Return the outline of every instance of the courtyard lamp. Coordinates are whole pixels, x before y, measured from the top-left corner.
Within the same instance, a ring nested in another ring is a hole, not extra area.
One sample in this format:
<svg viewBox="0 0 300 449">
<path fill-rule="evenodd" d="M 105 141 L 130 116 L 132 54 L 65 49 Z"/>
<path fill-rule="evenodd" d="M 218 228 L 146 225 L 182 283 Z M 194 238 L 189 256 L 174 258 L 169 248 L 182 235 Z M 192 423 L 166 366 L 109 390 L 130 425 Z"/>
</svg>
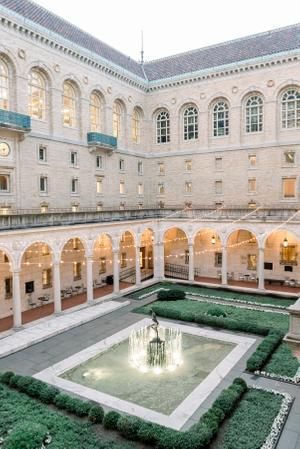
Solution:
<svg viewBox="0 0 300 449">
<path fill-rule="evenodd" d="M 288 247 L 288 239 L 285 237 L 283 241 L 283 247 L 286 248 Z"/>
</svg>

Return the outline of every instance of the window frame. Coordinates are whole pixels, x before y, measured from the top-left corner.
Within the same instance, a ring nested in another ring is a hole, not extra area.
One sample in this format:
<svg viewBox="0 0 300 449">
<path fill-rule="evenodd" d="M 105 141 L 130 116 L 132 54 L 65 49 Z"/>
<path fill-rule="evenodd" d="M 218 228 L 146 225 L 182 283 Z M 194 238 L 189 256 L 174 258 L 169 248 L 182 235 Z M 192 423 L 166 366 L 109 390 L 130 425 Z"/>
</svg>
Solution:
<svg viewBox="0 0 300 449">
<path fill-rule="evenodd" d="M 10 104 L 10 69 L 8 63 L 3 59 L 5 58 L 0 57 L 0 108 L 5 110 L 9 110 Z"/>
<path fill-rule="evenodd" d="M 213 138 L 219 137 L 223 138 L 229 136 L 229 128 L 230 124 L 229 111 L 229 105 L 226 99 L 218 99 L 214 104 L 212 110 L 212 120 Z M 219 125 L 223 122 L 223 126 Z M 219 131 L 224 129 L 224 132 Z"/>
<path fill-rule="evenodd" d="M 292 200 L 292 201 L 297 199 L 297 178 L 296 176 L 292 176 L 288 177 L 288 176 L 286 177 L 282 177 L 282 199 L 285 200 Z M 294 181 L 294 194 L 293 196 L 285 194 L 285 183 L 289 181 Z"/>
<path fill-rule="evenodd" d="M 96 91 L 92 91 L 90 95 L 89 102 L 89 121 L 90 131 L 93 132 L 101 132 L 102 128 L 102 98 L 100 94 Z"/>
<path fill-rule="evenodd" d="M 131 139 L 134 144 L 138 144 L 140 143 L 141 131 L 141 115 L 138 109 L 136 108 L 135 107 L 132 114 L 131 123 Z"/>
<path fill-rule="evenodd" d="M 62 101 L 62 123 L 64 127 L 75 129 L 77 125 L 78 96 L 77 89 L 71 81 L 67 80 L 63 82 Z"/>
<path fill-rule="evenodd" d="M 199 136 L 199 115 L 197 107 L 194 105 L 189 105 L 184 109 L 183 114 L 183 140 L 186 141 L 193 141 L 198 140 Z"/>
<path fill-rule="evenodd" d="M 281 111 L 281 129 L 283 130 L 296 129 L 300 129 L 300 89 L 296 87 L 289 87 L 282 93 L 280 101 Z M 292 95 L 295 97 L 291 99 L 289 97 Z M 290 106 L 292 103 L 294 106 L 292 109 Z M 288 126 L 290 122 L 293 126 Z M 291 113 L 292 117 L 289 117 Z"/>
<path fill-rule="evenodd" d="M 46 79 L 43 73 L 37 68 L 34 68 L 30 70 L 28 77 L 28 113 L 32 119 L 39 121 L 46 121 L 46 112 L 47 90 L 47 86 Z M 32 112 L 36 107 L 36 113 Z"/>
<path fill-rule="evenodd" d="M 39 178 L 39 193 L 42 195 L 48 195 L 49 191 L 49 187 L 48 176 L 46 175 L 40 175 Z M 42 183 L 44 184 L 44 188 L 42 188 Z"/>
<path fill-rule="evenodd" d="M 165 110 L 160 110 L 156 115 L 155 124 L 156 122 L 156 144 L 166 144 L 170 143 L 170 116 L 169 111 Z"/>
<path fill-rule="evenodd" d="M 245 104 L 245 130 L 246 134 L 250 134 L 259 133 L 263 132 L 264 110 L 264 102 L 262 96 L 259 94 L 254 94 L 247 97 Z M 255 113 L 255 108 L 257 110 Z"/>
</svg>

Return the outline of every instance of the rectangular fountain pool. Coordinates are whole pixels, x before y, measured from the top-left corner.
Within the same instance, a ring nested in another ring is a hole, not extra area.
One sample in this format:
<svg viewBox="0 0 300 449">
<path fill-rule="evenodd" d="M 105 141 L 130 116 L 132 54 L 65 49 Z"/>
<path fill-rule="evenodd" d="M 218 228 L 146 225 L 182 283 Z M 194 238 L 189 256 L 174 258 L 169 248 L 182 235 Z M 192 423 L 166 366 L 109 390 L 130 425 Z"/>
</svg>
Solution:
<svg viewBox="0 0 300 449">
<path fill-rule="evenodd" d="M 161 326 L 180 329 L 182 333 L 182 355 L 183 363 L 172 371 L 164 371 L 157 375 L 154 371 L 142 372 L 128 362 L 128 339 L 132 330 L 138 330 L 151 324 L 151 320 L 147 318 L 82 351 L 39 373 L 35 377 L 91 400 L 98 402 L 111 408 L 141 417 L 179 430 L 255 341 L 254 339 L 168 322 L 160 322 Z"/>
</svg>

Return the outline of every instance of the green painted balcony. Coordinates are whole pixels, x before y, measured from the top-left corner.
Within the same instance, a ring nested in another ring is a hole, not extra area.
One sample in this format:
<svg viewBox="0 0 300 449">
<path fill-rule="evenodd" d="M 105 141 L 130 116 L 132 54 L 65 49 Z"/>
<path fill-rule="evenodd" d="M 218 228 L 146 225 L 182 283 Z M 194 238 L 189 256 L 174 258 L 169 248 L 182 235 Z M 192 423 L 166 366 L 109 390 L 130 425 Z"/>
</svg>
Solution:
<svg viewBox="0 0 300 449">
<path fill-rule="evenodd" d="M 88 146 L 92 148 L 106 149 L 113 150 L 117 148 L 117 138 L 113 136 L 108 135 L 96 132 L 91 132 L 87 133 L 87 138 Z"/>
<path fill-rule="evenodd" d="M 30 116 L 6 110 L 0 109 L 0 128 L 5 128 L 20 132 L 29 132 L 31 129 L 31 118 Z"/>
</svg>

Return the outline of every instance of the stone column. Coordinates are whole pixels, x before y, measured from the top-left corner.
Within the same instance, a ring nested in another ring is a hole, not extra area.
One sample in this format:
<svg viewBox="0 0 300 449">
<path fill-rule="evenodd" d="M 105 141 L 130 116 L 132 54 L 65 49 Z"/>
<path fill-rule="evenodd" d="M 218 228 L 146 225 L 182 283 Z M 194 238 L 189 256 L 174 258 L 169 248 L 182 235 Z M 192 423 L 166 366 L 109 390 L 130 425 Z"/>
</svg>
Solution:
<svg viewBox="0 0 300 449">
<path fill-rule="evenodd" d="M 157 280 L 161 280 L 164 276 L 164 253 L 163 242 L 155 242 L 153 246 L 153 252 L 154 272 L 154 278 Z"/>
<path fill-rule="evenodd" d="M 86 273 L 87 293 L 87 303 L 89 304 L 93 304 L 94 300 L 93 295 L 93 260 L 92 256 L 87 256 L 86 259 Z"/>
<path fill-rule="evenodd" d="M 113 252 L 113 290 L 114 294 L 118 295 L 120 291 L 119 271 L 119 249 L 114 249 Z"/>
<path fill-rule="evenodd" d="M 293 343 L 297 345 L 297 349 L 300 348 L 300 299 L 298 299 L 295 304 L 289 306 L 287 310 L 289 311 L 290 317 L 290 325 L 288 334 L 284 337 L 284 340 Z"/>
<path fill-rule="evenodd" d="M 193 243 L 189 243 L 188 247 L 189 249 L 189 281 L 194 281 L 194 247 Z"/>
<path fill-rule="evenodd" d="M 21 301 L 20 280 L 20 269 L 16 269 L 12 271 L 13 277 L 13 327 L 16 329 L 22 327 L 22 320 Z"/>
<path fill-rule="evenodd" d="M 264 290 L 264 248 L 259 247 L 258 262 L 258 289 L 263 290 Z"/>
<path fill-rule="evenodd" d="M 227 283 L 227 248 L 226 246 L 222 246 L 222 285 L 227 285 L 228 281 Z"/>
<path fill-rule="evenodd" d="M 136 284 L 138 287 L 141 283 L 141 276 L 140 259 L 140 246 L 136 246 L 135 263 L 136 261 Z"/>
<path fill-rule="evenodd" d="M 62 308 L 61 299 L 61 289 L 60 268 L 60 262 L 56 260 L 53 264 L 53 273 L 54 293 L 54 313 L 57 314 L 61 313 Z"/>
</svg>

